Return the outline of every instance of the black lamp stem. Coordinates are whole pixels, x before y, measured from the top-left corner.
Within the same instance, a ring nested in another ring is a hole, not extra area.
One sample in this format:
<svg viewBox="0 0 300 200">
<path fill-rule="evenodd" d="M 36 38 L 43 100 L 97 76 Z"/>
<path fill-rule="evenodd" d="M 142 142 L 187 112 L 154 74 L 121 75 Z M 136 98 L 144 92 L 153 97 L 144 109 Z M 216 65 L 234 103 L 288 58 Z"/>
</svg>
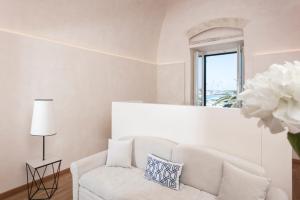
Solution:
<svg viewBox="0 0 300 200">
<path fill-rule="evenodd" d="M 43 136 L 43 162 L 45 159 L 45 136 Z"/>
</svg>

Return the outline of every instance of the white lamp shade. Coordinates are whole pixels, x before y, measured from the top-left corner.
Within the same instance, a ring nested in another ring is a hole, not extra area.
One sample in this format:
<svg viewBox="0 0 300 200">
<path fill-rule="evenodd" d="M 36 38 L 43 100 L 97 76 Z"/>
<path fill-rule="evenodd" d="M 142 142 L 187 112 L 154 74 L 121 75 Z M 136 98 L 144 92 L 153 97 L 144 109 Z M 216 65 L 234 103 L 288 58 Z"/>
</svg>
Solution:
<svg viewBox="0 0 300 200">
<path fill-rule="evenodd" d="M 56 134 L 56 129 L 54 119 L 53 99 L 36 99 L 34 102 L 33 114 L 32 118 L 31 131 L 31 135 L 40 136 L 47 136 Z"/>
</svg>

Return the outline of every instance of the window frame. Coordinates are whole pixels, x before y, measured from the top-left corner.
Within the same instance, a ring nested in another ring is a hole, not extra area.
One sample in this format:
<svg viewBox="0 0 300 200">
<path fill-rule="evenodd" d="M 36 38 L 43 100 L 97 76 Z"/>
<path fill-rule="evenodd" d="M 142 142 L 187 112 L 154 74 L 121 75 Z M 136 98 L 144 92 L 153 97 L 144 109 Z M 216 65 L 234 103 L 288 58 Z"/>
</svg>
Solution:
<svg viewBox="0 0 300 200">
<path fill-rule="evenodd" d="M 243 47 L 243 43 L 241 43 L 236 47 L 238 48 L 233 48 L 222 50 L 216 51 L 202 52 L 198 50 L 194 50 L 194 92 L 193 90 L 194 98 L 193 96 L 194 102 L 193 100 L 194 105 L 199 106 L 206 106 L 206 99 L 207 101 L 206 92 L 206 75 L 207 77 L 206 70 L 207 66 L 206 65 L 206 58 L 210 56 L 224 55 L 229 54 L 237 53 L 237 94 L 241 93 L 243 91 L 244 79 L 244 58 Z M 198 87 L 198 74 L 199 68 L 202 72 L 201 75 L 202 73 L 201 81 L 202 79 L 201 94 L 201 104 L 198 103 L 198 94 L 199 96 Z M 202 60 L 201 68 L 199 67 L 199 63 L 198 60 L 200 56 Z M 237 107 L 241 107 L 241 103 L 239 101 Z"/>
</svg>

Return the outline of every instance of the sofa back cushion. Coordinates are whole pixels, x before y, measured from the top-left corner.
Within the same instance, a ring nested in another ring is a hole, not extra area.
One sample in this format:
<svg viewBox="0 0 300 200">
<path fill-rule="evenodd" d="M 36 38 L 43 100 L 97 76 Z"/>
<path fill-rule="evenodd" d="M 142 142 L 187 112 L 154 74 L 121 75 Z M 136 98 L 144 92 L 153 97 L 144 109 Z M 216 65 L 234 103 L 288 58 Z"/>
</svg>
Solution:
<svg viewBox="0 0 300 200">
<path fill-rule="evenodd" d="M 265 176 L 265 172 L 263 168 L 257 165 L 230 155 L 211 149 L 206 147 L 202 147 L 189 145 L 178 145 L 173 151 L 172 157 L 172 161 L 182 163 L 184 163 L 184 165 L 181 177 L 181 182 L 214 195 L 218 195 L 218 193 L 222 177 L 223 162 L 226 161 L 250 173 L 260 176 Z"/>
<path fill-rule="evenodd" d="M 138 168 L 145 170 L 147 162 L 148 154 L 153 154 L 159 157 L 170 161 L 172 157 L 172 152 L 175 147 L 176 147 L 177 143 L 170 141 L 169 140 L 155 137 L 151 137 L 142 136 L 138 137 L 131 137 L 121 138 L 124 139 L 132 138 L 133 142 L 132 165 Z"/>
</svg>

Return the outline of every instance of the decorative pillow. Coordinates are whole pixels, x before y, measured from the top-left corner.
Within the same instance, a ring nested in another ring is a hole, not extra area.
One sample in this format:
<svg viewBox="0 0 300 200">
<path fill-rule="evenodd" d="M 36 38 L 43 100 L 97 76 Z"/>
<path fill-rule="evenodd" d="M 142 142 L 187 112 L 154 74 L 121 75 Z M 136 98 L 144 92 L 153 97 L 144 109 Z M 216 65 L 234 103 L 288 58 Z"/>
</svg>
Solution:
<svg viewBox="0 0 300 200">
<path fill-rule="evenodd" d="M 217 200 L 266 200 L 267 191 L 271 181 L 266 178 L 254 175 L 236 167 L 224 161 L 223 168 L 223 175 L 219 193 Z"/>
<path fill-rule="evenodd" d="M 149 180 L 153 181 L 174 190 L 179 190 L 179 184 L 180 186 L 179 179 L 182 171 L 183 165 L 183 164 L 176 163 L 165 160 L 156 156 L 152 154 L 149 154 L 147 159 L 147 163 L 145 173 L 145 178 Z"/>
<path fill-rule="evenodd" d="M 108 150 L 106 165 L 107 166 L 122 167 L 129 168 L 131 167 L 132 155 L 132 140 L 123 140 L 121 141 L 109 139 Z"/>
</svg>

